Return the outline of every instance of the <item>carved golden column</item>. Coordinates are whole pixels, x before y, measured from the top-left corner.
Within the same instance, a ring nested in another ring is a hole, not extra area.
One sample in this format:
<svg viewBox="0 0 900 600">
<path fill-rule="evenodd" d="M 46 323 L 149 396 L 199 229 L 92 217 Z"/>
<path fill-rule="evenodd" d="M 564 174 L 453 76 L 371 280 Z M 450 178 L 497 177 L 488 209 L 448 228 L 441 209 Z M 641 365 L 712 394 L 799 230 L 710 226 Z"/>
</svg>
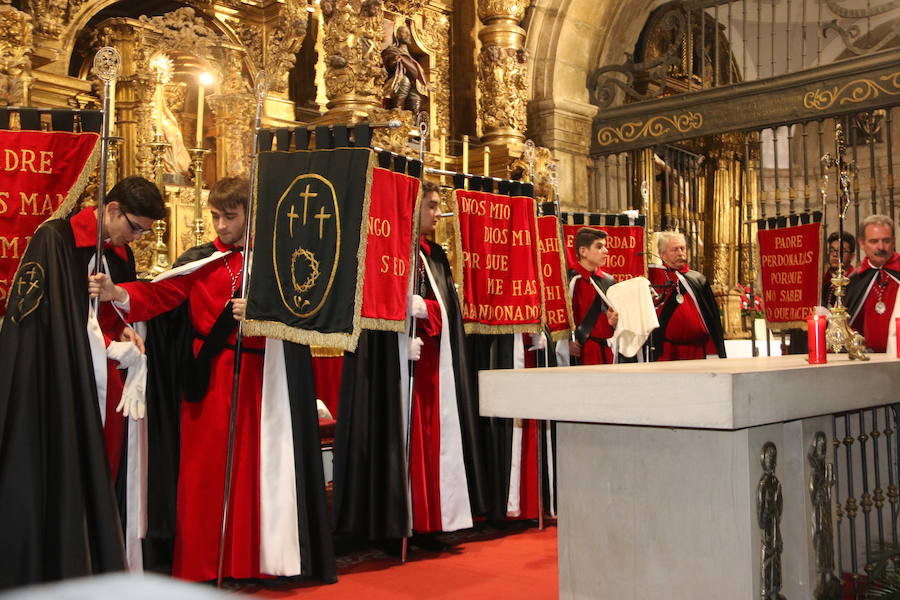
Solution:
<svg viewBox="0 0 900 600">
<path fill-rule="evenodd" d="M 742 337 L 744 333 L 740 312 L 740 300 L 742 292 L 738 279 L 740 262 L 738 239 L 741 222 L 741 191 L 742 165 L 734 151 L 719 148 L 711 153 L 710 167 L 711 173 L 707 171 L 711 181 L 712 192 L 710 200 L 711 212 L 707 214 L 710 220 L 708 242 L 712 246 L 707 251 L 707 256 L 711 255 L 711 265 L 706 270 L 712 287 L 723 313 L 723 322 L 726 338 Z"/>
<path fill-rule="evenodd" d="M 526 118 L 528 66 L 528 54 L 524 46 L 525 30 L 519 25 L 524 15 L 528 3 L 523 0 L 478 0 L 478 16 L 485 26 L 477 33 L 482 45 L 478 60 L 479 115 L 483 130 L 482 140 L 488 144 L 507 144 L 520 145 L 524 140 L 524 131 L 526 127 Z"/>
<path fill-rule="evenodd" d="M 382 28 L 383 8 L 380 0 L 322 0 L 320 6 L 324 19 L 325 81 L 328 99 L 326 121 L 351 121 L 355 118 L 366 116 L 380 105 L 380 97 L 384 74 L 381 61 L 380 51 L 383 34 Z"/>
<path fill-rule="evenodd" d="M 249 174 L 249 157 L 252 136 L 251 121 L 255 113 L 256 101 L 252 93 L 211 94 L 207 99 L 215 119 L 219 136 L 217 142 L 217 169 L 218 177 L 242 176 L 246 178 Z"/>
<path fill-rule="evenodd" d="M 29 103 L 29 84 L 31 80 L 31 55 L 33 51 L 33 33 L 31 16 L 11 6 L 9 0 L 0 0 L 0 106 L 17 105 L 26 107 Z"/>
</svg>

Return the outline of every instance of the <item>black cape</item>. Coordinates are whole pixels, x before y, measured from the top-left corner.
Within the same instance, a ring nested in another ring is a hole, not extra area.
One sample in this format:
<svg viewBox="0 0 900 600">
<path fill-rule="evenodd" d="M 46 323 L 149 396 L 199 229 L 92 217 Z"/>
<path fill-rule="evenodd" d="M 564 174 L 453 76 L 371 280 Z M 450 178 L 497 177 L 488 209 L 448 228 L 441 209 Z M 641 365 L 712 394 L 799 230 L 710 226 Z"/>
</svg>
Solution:
<svg viewBox="0 0 900 600">
<path fill-rule="evenodd" d="M 334 497 L 335 532 L 373 541 L 404 537 L 409 526 L 405 464 L 405 439 L 402 426 L 399 351 L 396 332 L 363 332 L 356 353 L 346 353 L 344 358 L 335 444 Z M 478 436 L 478 411 L 473 396 L 474 386 L 464 350 L 465 340 L 460 307 L 446 254 L 438 244 L 428 241 L 430 254 L 423 252 L 447 311 L 458 407 L 470 503 L 473 517 L 486 514 L 487 501 Z"/>
<path fill-rule="evenodd" d="M 684 273 L 680 273 L 690 287 L 697 302 L 698 309 L 710 336 L 716 348 L 719 358 L 726 358 L 724 335 L 719 309 L 711 288 L 705 276 L 695 270 L 689 270 Z M 654 352 L 653 360 L 657 359 L 662 350 L 668 319 L 660 318 L 660 325 L 651 335 Z M 660 314 L 661 317 L 674 311 L 675 306 L 669 306 L 677 303 L 676 294 L 672 293 L 668 298 Z"/>
<path fill-rule="evenodd" d="M 480 417 L 483 456 L 485 461 L 490 503 L 488 518 L 493 521 L 504 521 L 507 517 L 507 510 L 512 460 L 514 419 L 494 417 Z M 514 368 L 514 336 L 519 334 L 472 334 L 467 336 L 467 350 L 471 359 L 473 378 L 477 383 L 477 372 L 481 370 Z M 548 456 L 553 457 L 553 472 L 555 473 L 555 451 L 548 455 L 546 427 L 550 427 L 553 446 L 555 450 L 555 423 L 542 420 L 539 424 L 541 454 L 546 462 Z M 550 501 L 556 496 L 550 493 L 551 485 L 555 491 L 555 480 L 551 480 L 548 467 L 542 470 L 541 490 L 544 497 L 544 508 L 554 511 Z M 551 349 L 546 356 L 551 367 L 557 366 L 553 342 L 547 342 Z M 545 352 L 536 352 L 537 367 L 545 367 Z"/>
<path fill-rule="evenodd" d="M 195 333 L 188 315 L 188 302 L 148 322 L 147 353 L 149 357 L 147 391 L 148 445 L 148 531 L 143 545 L 145 568 L 159 572 L 171 573 L 176 523 L 176 506 L 180 451 L 180 412 L 184 386 L 193 373 L 193 341 Z M 311 357 L 308 346 L 284 342 L 284 354 L 292 423 L 298 511 L 298 522 L 302 575 L 330 583 L 337 581 L 336 561 L 328 517 Z M 177 267 L 209 257 L 218 250 L 212 242 L 189 249 L 172 266 Z M 221 511 L 221 498 L 210 498 L 211 506 Z"/>
<path fill-rule="evenodd" d="M 125 569 L 124 541 L 104 441 L 89 342 L 86 331 L 88 307 L 87 270 L 95 248 L 76 248 L 70 220 L 52 219 L 37 229 L 25 252 L 11 290 L 7 312 L 0 333 L 0 530 L 0 588 Z M 105 254 L 114 282 L 133 278 L 133 259 L 126 263 L 108 249 Z"/>
<path fill-rule="evenodd" d="M 849 283 L 846 289 L 845 303 L 849 317 L 850 324 L 855 320 L 867 297 L 873 281 L 879 270 L 875 268 L 869 268 L 862 272 L 855 272 L 849 276 Z M 883 270 L 895 279 L 900 281 L 900 271 L 891 269 L 884 268 Z"/>
</svg>

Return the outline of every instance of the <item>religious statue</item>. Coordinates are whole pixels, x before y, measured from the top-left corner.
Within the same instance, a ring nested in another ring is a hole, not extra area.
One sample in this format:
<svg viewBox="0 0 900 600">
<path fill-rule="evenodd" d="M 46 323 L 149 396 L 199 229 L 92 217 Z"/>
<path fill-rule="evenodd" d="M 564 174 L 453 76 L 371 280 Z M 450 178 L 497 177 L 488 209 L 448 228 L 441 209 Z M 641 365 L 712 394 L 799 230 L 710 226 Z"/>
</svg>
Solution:
<svg viewBox="0 0 900 600">
<path fill-rule="evenodd" d="M 169 146 L 164 154 L 166 170 L 177 175 L 188 175 L 191 164 L 191 159 L 183 139 L 183 135 L 178 122 L 168 104 L 165 94 L 165 87 L 170 81 L 173 68 L 171 59 L 160 54 L 150 63 L 156 72 L 153 102 L 153 114 L 156 128 L 158 127 Z"/>
<path fill-rule="evenodd" d="M 428 95 L 429 84 L 423 68 L 410 53 L 409 48 L 412 39 L 410 29 L 404 24 L 395 29 L 393 43 L 381 52 L 382 61 L 388 73 L 388 78 L 384 86 L 383 95 L 387 102 L 387 108 L 391 109 L 396 108 L 409 110 L 416 114 L 421 110 L 423 101 Z"/>
<path fill-rule="evenodd" d="M 813 545 L 815 549 L 818 580 L 813 596 L 814 600 L 840 600 L 842 592 L 841 582 L 834 574 L 834 557 L 832 515 L 832 498 L 831 489 L 834 484 L 834 477 L 831 464 L 826 463 L 827 441 L 825 434 L 820 431 L 815 434 L 813 443 L 808 454 L 808 459 L 811 469 L 809 486 L 811 502 L 814 510 L 813 529 Z"/>
<path fill-rule="evenodd" d="M 761 587 L 760 592 L 762 600 L 786 600 L 780 592 L 781 586 L 781 555 L 783 548 L 783 541 L 780 529 L 780 522 L 783 506 L 782 487 L 775 473 L 777 450 L 773 442 L 767 442 L 763 445 L 760 459 L 763 470 L 757 489 L 757 505 L 758 523 L 762 533 L 761 564 Z"/>
</svg>

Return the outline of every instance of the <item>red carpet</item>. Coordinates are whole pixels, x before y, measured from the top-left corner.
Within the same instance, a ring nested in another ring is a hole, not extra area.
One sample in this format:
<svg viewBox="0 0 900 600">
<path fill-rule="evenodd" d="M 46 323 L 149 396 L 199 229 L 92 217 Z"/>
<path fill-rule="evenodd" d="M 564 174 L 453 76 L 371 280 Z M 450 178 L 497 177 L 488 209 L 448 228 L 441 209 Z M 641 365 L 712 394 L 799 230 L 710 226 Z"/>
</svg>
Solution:
<svg viewBox="0 0 900 600">
<path fill-rule="evenodd" d="M 361 561 L 344 566 L 345 560 L 339 560 L 339 581 L 335 584 L 254 591 L 256 597 L 286 600 L 291 598 L 316 599 L 364 598 L 370 600 L 438 598 L 442 599 L 493 600 L 508 598 L 548 599 L 557 597 L 557 542 L 555 526 L 549 526 L 541 532 L 536 527 L 517 532 L 464 533 L 441 538 L 447 540 L 456 539 L 451 553 L 435 554 L 418 550 L 405 565 L 378 552 L 361 557 Z"/>
</svg>

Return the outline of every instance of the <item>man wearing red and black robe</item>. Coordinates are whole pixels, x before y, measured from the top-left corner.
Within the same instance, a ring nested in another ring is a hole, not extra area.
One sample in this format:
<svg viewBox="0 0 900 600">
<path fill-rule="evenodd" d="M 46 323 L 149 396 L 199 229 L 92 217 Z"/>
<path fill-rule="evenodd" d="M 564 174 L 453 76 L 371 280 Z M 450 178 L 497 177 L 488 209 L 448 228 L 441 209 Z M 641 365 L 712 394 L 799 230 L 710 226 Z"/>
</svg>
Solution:
<svg viewBox="0 0 900 600">
<path fill-rule="evenodd" d="M 653 332 L 652 339 L 655 361 L 701 359 L 711 356 L 726 357 L 723 331 L 718 307 L 709 284 L 701 273 L 690 270 L 687 263 L 685 237 L 681 234 L 667 231 L 659 233 L 658 248 L 663 265 L 649 265 L 648 278 L 659 294 L 657 308 L 659 327 Z"/>
<path fill-rule="evenodd" d="M 569 287 L 572 300 L 573 319 L 576 324 L 575 341 L 569 343 L 570 355 L 578 358 L 578 365 L 613 364 L 614 355 L 609 340 L 613 335 L 617 321 L 617 312 L 609 305 L 605 294 L 609 287 L 615 283 L 614 277 L 601 272 L 600 268 L 606 264 L 608 253 L 606 246 L 607 233 L 601 230 L 584 227 L 577 231 L 573 245 L 579 260 L 570 279 Z"/>
<path fill-rule="evenodd" d="M 68 218 L 51 219 L 35 230 L 12 285 L 7 312 L 0 333 L 0 470 L 0 588 L 122 570 L 127 566 L 114 475 L 123 474 L 124 419 L 115 412 L 122 386 L 115 362 L 107 361 L 107 348 L 112 340 L 139 341 L 108 306 L 101 309 L 99 327 L 91 327 L 86 280 L 96 256 L 98 221 L 95 208 L 86 208 Z M 103 212 L 103 262 L 114 281 L 134 279 L 134 258 L 127 246 L 166 213 L 157 187 L 142 177 L 129 177 L 116 184 L 107 196 Z"/>
<path fill-rule="evenodd" d="M 865 337 L 867 347 L 874 352 L 894 352 L 896 348 L 896 318 L 900 317 L 900 304 L 898 290 L 900 286 L 900 255 L 895 250 L 894 223 L 889 217 L 882 215 L 870 215 L 861 224 L 859 240 L 860 247 L 865 256 L 859 268 L 850 278 L 846 300 L 851 326 Z"/>
<path fill-rule="evenodd" d="M 162 431 L 158 422 L 151 431 L 150 516 L 148 539 L 163 538 L 174 529 L 171 569 L 173 576 L 196 581 L 216 579 L 232 395 L 237 321 L 242 317 L 246 302 L 240 296 L 248 187 L 246 180 L 228 177 L 214 184 L 209 199 L 217 240 L 189 250 L 173 270 L 152 281 L 112 286 L 100 278 L 92 290 L 126 310 L 131 321 L 146 321 L 186 305 L 189 326 L 162 323 L 147 335 L 152 370 L 147 394 L 159 403 L 157 421 L 169 424 Z M 333 550 L 325 516 L 324 480 L 317 431 L 318 424 L 308 348 L 274 341 L 270 348 L 265 338 L 249 337 L 243 339 L 229 514 L 225 540 L 223 577 L 242 579 L 276 576 L 309 575 L 330 582 L 336 579 Z M 188 330 L 192 335 L 186 364 L 167 364 L 181 332 Z M 158 358 L 180 381 L 173 384 L 152 363 Z M 269 348 L 275 353 L 264 375 L 264 356 Z M 167 563 L 156 549 L 154 568 Z M 265 377 L 276 369 L 281 372 L 280 380 Z M 172 479 L 177 477 L 177 493 L 173 494 Z"/>
<path fill-rule="evenodd" d="M 423 237 L 420 243 L 418 289 L 411 305 L 416 321 L 416 335 L 421 341 L 420 355 L 415 367 L 410 429 L 410 471 L 412 515 L 412 530 L 417 533 L 452 531 L 473 526 L 473 517 L 486 512 L 476 437 L 477 417 L 464 349 L 464 334 L 461 314 L 447 257 L 439 245 Z M 434 232 L 439 216 L 437 187 L 425 185 L 423 189 L 420 231 L 423 235 Z"/>
</svg>

